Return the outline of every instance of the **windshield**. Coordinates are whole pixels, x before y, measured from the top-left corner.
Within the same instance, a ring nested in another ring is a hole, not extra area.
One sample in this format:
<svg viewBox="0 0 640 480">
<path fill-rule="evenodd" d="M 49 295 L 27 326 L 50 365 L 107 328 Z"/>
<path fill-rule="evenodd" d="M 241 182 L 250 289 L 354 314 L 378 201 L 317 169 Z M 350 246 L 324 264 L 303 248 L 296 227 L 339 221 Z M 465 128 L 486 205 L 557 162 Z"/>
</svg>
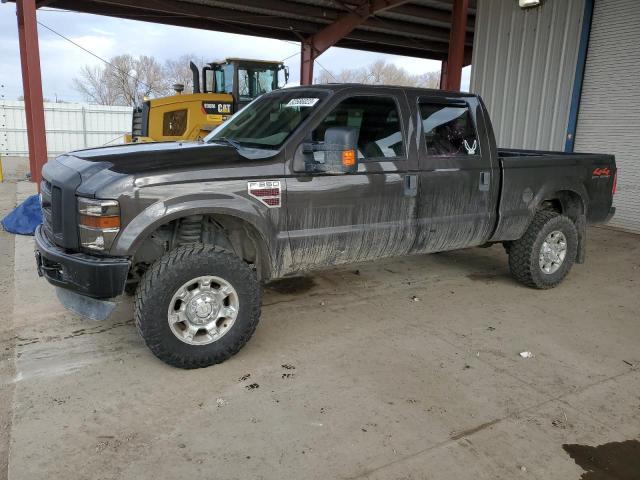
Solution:
<svg viewBox="0 0 640 480">
<path fill-rule="evenodd" d="M 218 141 L 231 141 L 242 147 L 249 147 L 271 149 L 279 148 L 289 136 L 309 115 L 316 108 L 327 94 L 320 91 L 298 91 L 284 92 L 261 97 L 248 105 L 214 130 L 203 140 L 207 142 Z"/>
</svg>

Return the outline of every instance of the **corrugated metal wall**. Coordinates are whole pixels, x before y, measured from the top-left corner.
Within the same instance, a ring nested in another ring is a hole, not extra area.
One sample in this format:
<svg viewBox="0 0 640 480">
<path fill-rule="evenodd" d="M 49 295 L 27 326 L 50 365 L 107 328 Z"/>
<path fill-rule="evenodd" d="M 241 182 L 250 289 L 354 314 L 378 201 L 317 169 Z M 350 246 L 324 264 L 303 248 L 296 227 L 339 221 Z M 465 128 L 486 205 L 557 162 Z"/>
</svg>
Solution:
<svg viewBox="0 0 640 480">
<path fill-rule="evenodd" d="M 107 143 L 112 144 L 122 143 L 124 133 L 130 132 L 131 126 L 132 109 L 127 107 L 59 103 L 44 103 L 48 156 L 54 156 L 72 150 L 103 145 Z M 21 156 L 28 155 L 28 147 L 26 131 L 26 120 L 23 101 L 5 101 L 0 103 L 0 154 Z"/>
<path fill-rule="evenodd" d="M 478 0 L 471 78 L 471 91 L 479 94 L 483 97 L 492 119 L 498 144 L 502 147 L 550 150 L 563 150 L 564 146 L 584 8 L 584 0 L 547 0 L 539 7 L 524 10 L 519 7 L 517 0 Z"/>
<path fill-rule="evenodd" d="M 640 2 L 636 0 L 597 0 L 595 4 L 576 133 L 575 151 L 615 153 L 618 170 L 618 192 L 614 198 L 617 211 L 610 224 L 640 234 L 640 34 Z"/>
</svg>

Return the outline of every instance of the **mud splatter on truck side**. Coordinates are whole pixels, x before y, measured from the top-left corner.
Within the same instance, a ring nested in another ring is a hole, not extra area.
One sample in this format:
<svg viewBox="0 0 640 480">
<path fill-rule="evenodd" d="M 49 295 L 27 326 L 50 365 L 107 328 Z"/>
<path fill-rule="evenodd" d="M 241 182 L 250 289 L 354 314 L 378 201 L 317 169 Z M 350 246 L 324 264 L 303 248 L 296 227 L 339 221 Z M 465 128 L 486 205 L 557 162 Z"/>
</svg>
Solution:
<svg viewBox="0 0 640 480">
<path fill-rule="evenodd" d="M 476 95 L 411 88 L 353 85 L 324 85 L 287 89 L 263 95 L 200 141 L 191 143 L 152 143 L 76 151 L 51 160 L 43 170 L 42 195 L 44 222 L 36 233 L 38 271 L 65 293 L 59 296 L 65 305 L 87 316 L 104 318 L 116 304 L 111 300 L 127 291 L 136 295 L 135 322 L 152 352 L 167 363 L 184 368 L 202 367 L 223 361 L 238 351 L 252 335 L 260 317 L 260 282 L 303 271 L 393 256 L 417 254 L 502 243 L 509 253 L 509 264 L 515 279 L 534 288 L 551 288 L 563 280 L 574 263 L 585 261 L 585 224 L 604 222 L 615 212 L 611 205 L 617 171 L 613 156 L 497 149 L 492 126 L 482 100 Z"/>
</svg>

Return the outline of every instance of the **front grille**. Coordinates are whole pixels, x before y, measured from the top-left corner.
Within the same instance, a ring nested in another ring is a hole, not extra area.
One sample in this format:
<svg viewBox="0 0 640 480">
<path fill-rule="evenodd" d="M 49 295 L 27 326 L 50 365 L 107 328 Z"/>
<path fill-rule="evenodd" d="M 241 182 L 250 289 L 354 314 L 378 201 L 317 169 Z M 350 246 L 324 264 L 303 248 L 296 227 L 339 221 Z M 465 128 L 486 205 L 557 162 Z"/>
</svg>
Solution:
<svg viewBox="0 0 640 480">
<path fill-rule="evenodd" d="M 58 246 L 69 249 L 75 249 L 78 245 L 76 228 L 75 189 L 68 192 L 64 190 L 64 187 L 58 186 L 55 181 L 42 180 L 41 185 L 41 206 L 43 218 L 43 230 L 46 236 L 50 241 Z"/>
<path fill-rule="evenodd" d="M 43 217 L 43 228 L 49 240 L 54 238 L 53 232 L 52 207 L 52 187 L 50 182 L 46 180 L 42 180 L 41 185 L 41 205 Z"/>
<path fill-rule="evenodd" d="M 77 207 L 76 192 L 81 182 L 80 173 L 75 168 L 65 165 L 65 155 L 48 162 L 43 168 L 42 175 L 41 189 L 43 208 L 43 228 L 49 239 L 56 245 L 65 249 L 74 250 L 79 248 L 77 225 Z"/>
</svg>

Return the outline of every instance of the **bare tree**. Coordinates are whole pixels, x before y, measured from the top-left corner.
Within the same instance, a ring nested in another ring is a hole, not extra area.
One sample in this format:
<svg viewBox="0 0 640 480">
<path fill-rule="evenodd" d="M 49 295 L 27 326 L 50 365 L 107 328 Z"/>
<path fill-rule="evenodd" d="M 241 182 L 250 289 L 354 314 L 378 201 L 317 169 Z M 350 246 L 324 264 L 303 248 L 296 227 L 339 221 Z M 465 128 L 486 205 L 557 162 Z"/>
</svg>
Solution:
<svg viewBox="0 0 640 480">
<path fill-rule="evenodd" d="M 116 92 L 107 80 L 108 77 L 106 68 L 99 66 L 93 66 L 85 65 L 80 72 L 80 78 L 73 78 L 74 88 L 82 94 L 88 102 L 104 105 L 119 105 L 119 99 Z"/>
<path fill-rule="evenodd" d="M 423 74 L 417 76 L 417 82 L 416 86 L 424 88 L 429 88 L 436 89 L 440 88 L 440 72 L 435 72 L 426 72 Z"/>
<path fill-rule="evenodd" d="M 187 93 L 193 92 L 193 75 L 189 65 L 192 60 L 200 70 L 204 62 L 202 58 L 198 58 L 193 54 L 187 54 L 174 59 L 167 60 L 164 65 L 164 75 L 168 85 L 172 87 L 175 84 L 180 84 L 184 85 L 186 94 Z"/>
<path fill-rule="evenodd" d="M 133 106 L 142 101 L 144 97 L 162 96 L 167 94 L 170 90 L 161 65 L 154 57 L 142 56 L 135 58 L 130 55 L 126 54 L 111 58 L 108 65 L 92 67 L 88 66 L 83 67 L 79 78 L 74 79 L 74 86 L 89 101 L 105 105 L 126 105 Z"/>
<path fill-rule="evenodd" d="M 397 66 L 384 60 L 379 60 L 365 67 L 353 69 L 345 69 L 335 74 L 324 70 L 315 78 L 315 83 L 356 83 L 378 85 L 386 85 L 415 86 L 427 88 L 438 88 L 439 84 L 440 76 L 439 72 L 429 72 L 419 75 L 412 75 L 405 69 Z"/>
</svg>

